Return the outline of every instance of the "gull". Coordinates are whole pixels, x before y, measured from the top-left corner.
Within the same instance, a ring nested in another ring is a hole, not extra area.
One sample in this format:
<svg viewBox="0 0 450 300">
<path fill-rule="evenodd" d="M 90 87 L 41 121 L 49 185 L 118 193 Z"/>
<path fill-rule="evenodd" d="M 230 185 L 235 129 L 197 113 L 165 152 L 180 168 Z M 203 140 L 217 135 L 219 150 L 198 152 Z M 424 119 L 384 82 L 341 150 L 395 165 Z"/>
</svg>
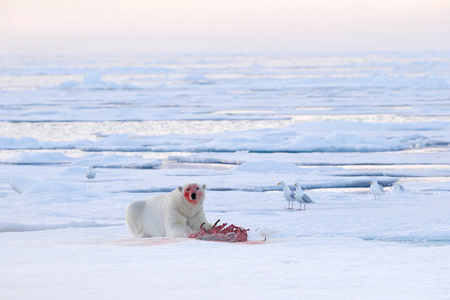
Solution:
<svg viewBox="0 0 450 300">
<path fill-rule="evenodd" d="M 280 231 L 269 228 L 261 228 L 257 227 L 255 231 L 260 235 L 264 237 L 264 240 L 262 241 L 266 241 L 267 237 L 268 237 Z"/>
<path fill-rule="evenodd" d="M 381 195 L 384 195 L 384 191 L 382 186 L 378 184 L 377 180 L 374 178 L 372 178 L 372 180 L 370 183 L 370 193 L 374 195 L 374 198 L 375 200 L 378 195 L 379 200 Z"/>
<path fill-rule="evenodd" d="M 392 189 L 392 192 L 395 193 L 403 193 L 405 190 L 403 186 L 401 185 L 394 185 Z"/>
<path fill-rule="evenodd" d="M 300 204 L 299 210 L 301 210 L 301 205 L 303 202 L 304 206 L 304 210 L 306 210 L 306 203 L 314 203 L 308 195 L 304 194 L 302 189 L 300 185 L 297 183 L 295 183 L 294 186 L 296 186 L 295 200 Z"/>
<path fill-rule="evenodd" d="M 292 192 L 287 184 L 283 181 L 280 182 L 276 184 L 278 185 L 282 185 L 283 189 L 283 193 L 284 197 L 288 203 L 288 209 L 293 209 L 293 203 L 295 200 L 295 193 Z"/>
<path fill-rule="evenodd" d="M 88 170 L 86 172 L 86 177 L 88 180 L 88 181 L 92 179 L 92 181 L 95 177 L 96 176 L 95 167 L 91 166 L 90 166 Z"/>
</svg>

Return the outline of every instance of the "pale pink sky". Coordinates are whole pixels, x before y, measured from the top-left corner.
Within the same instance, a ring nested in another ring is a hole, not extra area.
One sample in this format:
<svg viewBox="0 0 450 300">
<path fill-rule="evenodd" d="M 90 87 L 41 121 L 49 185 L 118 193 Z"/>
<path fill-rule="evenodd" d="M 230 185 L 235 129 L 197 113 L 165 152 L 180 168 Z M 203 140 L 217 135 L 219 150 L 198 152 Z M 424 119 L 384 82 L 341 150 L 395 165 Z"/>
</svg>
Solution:
<svg viewBox="0 0 450 300">
<path fill-rule="evenodd" d="M 270 1 L 264 0 L 65 0 L 0 0 L 0 54 L 78 54 L 93 53 L 126 54 L 202 52 L 289 52 L 312 53 L 317 52 L 450 50 L 450 0 L 304 0 L 300 1 L 286 0 Z"/>
</svg>

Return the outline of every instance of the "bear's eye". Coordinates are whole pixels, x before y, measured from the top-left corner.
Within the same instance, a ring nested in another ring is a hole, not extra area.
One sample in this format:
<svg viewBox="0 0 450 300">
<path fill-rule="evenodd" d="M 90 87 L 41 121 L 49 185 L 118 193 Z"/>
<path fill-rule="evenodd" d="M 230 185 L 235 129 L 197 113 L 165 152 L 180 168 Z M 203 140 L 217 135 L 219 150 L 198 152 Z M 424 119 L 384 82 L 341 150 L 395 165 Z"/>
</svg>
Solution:
<svg viewBox="0 0 450 300">
<path fill-rule="evenodd" d="M 198 186 L 196 189 L 197 190 L 199 190 Z"/>
<path fill-rule="evenodd" d="M 191 190 L 189 189 L 191 188 L 187 188 L 187 191 Z"/>
</svg>

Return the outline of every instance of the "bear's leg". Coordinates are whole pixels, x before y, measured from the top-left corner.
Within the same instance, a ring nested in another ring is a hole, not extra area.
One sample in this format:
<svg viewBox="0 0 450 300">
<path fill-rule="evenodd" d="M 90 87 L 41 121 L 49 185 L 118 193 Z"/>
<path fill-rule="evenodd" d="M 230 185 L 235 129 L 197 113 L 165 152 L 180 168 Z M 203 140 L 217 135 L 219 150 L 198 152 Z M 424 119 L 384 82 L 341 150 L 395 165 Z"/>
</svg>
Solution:
<svg viewBox="0 0 450 300">
<path fill-rule="evenodd" d="M 191 228 L 186 225 L 178 223 L 174 223 L 169 226 L 170 228 L 169 230 L 168 228 L 167 235 L 169 237 L 187 237 L 192 233 L 194 232 Z"/>
<path fill-rule="evenodd" d="M 190 234 L 194 232 L 188 225 L 187 227 L 187 218 L 183 215 L 176 211 L 172 211 L 172 212 L 166 215 L 165 222 L 166 232 L 166 236 L 171 237 L 186 237 L 190 235 Z"/>
<path fill-rule="evenodd" d="M 194 231 L 199 231 L 203 223 L 203 228 L 207 229 L 208 230 L 212 228 L 213 226 L 213 224 L 209 223 L 206 219 L 206 218 L 205 214 L 203 210 L 200 210 L 199 212 L 192 217 L 188 219 L 187 224 L 187 226 L 191 228 Z"/>
<path fill-rule="evenodd" d="M 142 219 L 142 214 L 145 208 L 146 201 L 133 201 L 128 207 L 126 213 L 126 223 L 128 228 L 131 233 L 137 237 L 145 237 L 146 235 L 143 228 Z"/>
</svg>

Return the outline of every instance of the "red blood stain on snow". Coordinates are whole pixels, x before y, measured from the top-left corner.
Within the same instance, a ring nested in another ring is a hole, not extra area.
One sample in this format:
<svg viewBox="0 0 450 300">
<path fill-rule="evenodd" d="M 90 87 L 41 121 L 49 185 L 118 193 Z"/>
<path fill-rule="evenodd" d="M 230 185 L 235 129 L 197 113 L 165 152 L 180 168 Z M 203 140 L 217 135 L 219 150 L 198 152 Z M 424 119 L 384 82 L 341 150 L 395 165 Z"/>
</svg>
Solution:
<svg viewBox="0 0 450 300">
<path fill-rule="evenodd" d="M 259 245 L 264 243 L 264 241 L 248 241 L 243 244 Z"/>
<path fill-rule="evenodd" d="M 86 241 L 82 241 L 62 242 L 62 244 L 79 245 L 79 244 L 84 245 L 91 245 L 114 246 L 154 246 L 172 243 L 180 242 L 180 239 L 172 238 L 168 238 L 162 237 L 160 238 L 140 238 L 120 240 L 108 240 Z"/>
<path fill-rule="evenodd" d="M 120 240 L 109 240 L 100 241 L 102 240 L 94 241 L 80 241 L 62 242 L 56 244 L 73 245 L 79 245 L 112 246 L 137 247 L 148 247 L 181 242 L 186 242 L 188 239 L 182 238 L 152 237 L 154 238 L 139 238 Z M 254 245 L 258 245 L 263 244 L 268 242 L 259 241 L 250 241 L 237 243 L 235 244 L 247 245 L 245 244 Z"/>
<path fill-rule="evenodd" d="M 116 241 L 116 245 L 123 246 L 153 246 L 171 243 L 175 243 L 181 241 L 174 238 L 143 238 L 139 239 L 131 239 Z"/>
</svg>

